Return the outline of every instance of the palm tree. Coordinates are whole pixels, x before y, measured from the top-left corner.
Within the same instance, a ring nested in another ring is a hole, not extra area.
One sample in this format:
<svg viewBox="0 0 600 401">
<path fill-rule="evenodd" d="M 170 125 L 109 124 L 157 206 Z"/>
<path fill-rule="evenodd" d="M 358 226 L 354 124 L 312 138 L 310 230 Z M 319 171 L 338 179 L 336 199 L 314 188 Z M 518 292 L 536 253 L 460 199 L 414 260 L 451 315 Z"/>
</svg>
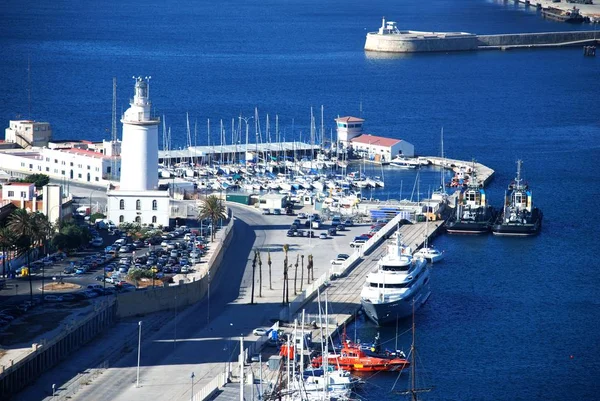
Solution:
<svg viewBox="0 0 600 401">
<path fill-rule="evenodd" d="M 303 290 L 303 285 L 304 267 L 304 261 L 305 255 L 301 255 L 301 270 L 300 287 L 300 292 L 304 291 Z"/>
<path fill-rule="evenodd" d="M 33 233 L 32 231 L 34 246 L 39 247 L 43 247 L 44 254 L 48 254 L 48 243 L 53 230 L 52 225 L 45 214 L 37 212 L 31 214 L 31 218 L 33 223 Z M 42 291 L 42 303 L 44 298 L 44 268 L 42 265 L 42 281 L 41 285 Z"/>
<path fill-rule="evenodd" d="M 29 284 L 30 288 L 30 299 L 33 303 L 33 293 L 32 278 L 30 266 L 30 252 L 34 242 L 34 233 L 35 229 L 34 224 L 34 220 L 32 214 L 23 209 L 15 209 L 9 217 L 8 227 L 18 239 L 17 243 L 18 245 L 17 253 L 20 255 L 25 255 L 27 260 Z"/>
<path fill-rule="evenodd" d="M 286 302 L 286 299 L 290 299 L 286 296 L 287 283 L 288 269 L 288 257 L 289 245 L 284 243 L 283 248 L 284 253 L 285 251 L 284 264 L 284 269 L 283 274 L 284 272 L 283 291 L 283 297 L 282 302 L 285 306 Z"/>
<path fill-rule="evenodd" d="M 217 221 L 223 218 L 227 218 L 227 212 L 225 207 L 220 199 L 216 195 L 211 195 L 206 198 L 200 208 L 198 215 L 198 219 L 202 220 L 205 219 L 210 219 L 212 228 L 211 231 L 211 241 L 214 241 L 214 235 L 215 225 Z"/>
<path fill-rule="evenodd" d="M 262 260 L 260 254 L 260 249 L 258 252 L 258 256 L 259 274 L 259 297 L 262 297 Z"/>
<path fill-rule="evenodd" d="M 252 281 L 251 296 L 251 300 L 250 304 L 253 304 L 254 302 L 255 279 L 255 271 L 257 259 L 257 254 L 258 256 L 256 249 L 254 251 L 254 256 L 252 264 Z"/>
<path fill-rule="evenodd" d="M 270 249 L 268 252 L 268 261 L 267 261 L 269 268 L 269 289 L 272 290 L 272 272 L 271 267 L 272 263 L 270 253 Z"/>
<path fill-rule="evenodd" d="M 2 276 L 6 278 L 6 265 L 8 257 L 8 252 L 13 246 L 15 242 L 15 237 L 12 231 L 7 227 L 2 227 L 0 230 L 0 251 L 3 255 L 2 264 Z"/>
<path fill-rule="evenodd" d="M 299 262 L 299 255 L 297 255 L 297 259 L 295 265 L 294 282 L 294 295 L 298 294 L 297 293 L 297 277 Z"/>
</svg>

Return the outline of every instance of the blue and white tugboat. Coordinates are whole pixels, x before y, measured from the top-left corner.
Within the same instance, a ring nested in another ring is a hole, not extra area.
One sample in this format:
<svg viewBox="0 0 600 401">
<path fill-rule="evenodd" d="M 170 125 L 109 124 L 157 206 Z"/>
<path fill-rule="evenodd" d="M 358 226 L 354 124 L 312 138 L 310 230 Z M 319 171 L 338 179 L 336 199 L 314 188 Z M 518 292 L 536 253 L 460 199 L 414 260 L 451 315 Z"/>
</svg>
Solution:
<svg viewBox="0 0 600 401">
<path fill-rule="evenodd" d="M 482 184 L 479 183 L 476 176 L 475 169 L 473 169 L 468 186 L 459 193 L 456 209 L 455 213 L 446 221 L 446 231 L 451 234 L 484 234 L 488 233 L 496 217 L 496 213 L 492 206 L 488 204 L 485 190 Z"/>
<path fill-rule="evenodd" d="M 528 185 L 522 182 L 521 173 L 522 160 L 517 161 L 517 176 L 506 192 L 505 197 L 504 209 L 491 228 L 494 235 L 513 236 L 530 236 L 538 234 L 542 226 L 543 213 L 538 208 L 533 206 L 532 193 Z"/>
</svg>

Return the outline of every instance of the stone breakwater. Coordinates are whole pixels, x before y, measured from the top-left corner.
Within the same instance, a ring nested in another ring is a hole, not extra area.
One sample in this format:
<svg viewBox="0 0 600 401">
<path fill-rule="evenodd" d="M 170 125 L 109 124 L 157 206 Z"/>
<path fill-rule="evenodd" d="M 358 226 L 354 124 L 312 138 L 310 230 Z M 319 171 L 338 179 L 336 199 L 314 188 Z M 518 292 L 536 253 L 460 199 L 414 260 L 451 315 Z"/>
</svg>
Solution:
<svg viewBox="0 0 600 401">
<path fill-rule="evenodd" d="M 600 38 L 600 31 L 578 31 L 556 32 L 526 33 L 490 35 L 477 35 L 465 33 L 432 33 L 407 31 L 411 34 L 403 35 L 379 35 L 375 33 L 368 33 L 364 47 L 367 51 L 395 53 L 438 52 L 467 51 L 493 49 L 503 49 L 513 47 L 548 47 L 577 46 L 587 44 L 597 44 Z"/>
</svg>

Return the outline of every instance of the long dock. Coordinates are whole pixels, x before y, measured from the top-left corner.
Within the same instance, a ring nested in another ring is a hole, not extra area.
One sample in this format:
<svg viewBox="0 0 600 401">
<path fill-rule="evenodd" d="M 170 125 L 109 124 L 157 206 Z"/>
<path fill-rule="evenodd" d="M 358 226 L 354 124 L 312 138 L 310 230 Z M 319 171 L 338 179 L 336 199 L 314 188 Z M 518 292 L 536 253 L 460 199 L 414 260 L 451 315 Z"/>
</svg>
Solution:
<svg viewBox="0 0 600 401">
<path fill-rule="evenodd" d="M 360 293 L 367 273 L 376 268 L 377 261 L 383 256 L 386 248 L 382 246 L 396 229 L 403 216 L 398 215 L 384 227 L 359 250 L 355 251 L 346 262 L 346 264 L 336 270 L 332 269 L 320 277 L 287 307 L 283 308 L 280 314 L 280 320 L 290 322 L 299 317 L 302 308 L 309 317 L 309 321 L 313 321 L 319 310 L 316 300 L 317 290 L 327 287 L 327 292 L 329 308 L 329 332 L 333 333 L 340 327 L 354 318 L 360 306 Z M 423 246 L 425 242 L 438 234 L 443 229 L 444 221 L 439 220 L 400 225 L 399 230 L 403 242 L 415 250 Z M 479 163 L 433 157 L 427 157 L 434 165 L 442 165 L 447 168 L 467 166 L 476 168 L 478 178 L 484 186 L 492 179 L 495 171 Z M 313 338 L 317 338 L 318 332 L 314 331 Z"/>
</svg>

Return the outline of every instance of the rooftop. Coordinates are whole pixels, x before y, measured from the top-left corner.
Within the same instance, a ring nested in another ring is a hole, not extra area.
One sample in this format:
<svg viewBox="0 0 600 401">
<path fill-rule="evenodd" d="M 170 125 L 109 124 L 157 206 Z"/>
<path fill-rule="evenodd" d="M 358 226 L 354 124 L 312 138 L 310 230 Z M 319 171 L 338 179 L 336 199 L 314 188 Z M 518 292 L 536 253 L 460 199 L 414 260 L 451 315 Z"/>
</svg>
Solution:
<svg viewBox="0 0 600 401">
<path fill-rule="evenodd" d="M 382 146 L 392 146 L 402 141 L 400 139 L 396 139 L 377 136 L 372 135 L 368 134 L 363 134 L 359 136 L 352 139 L 351 140 L 352 143 L 358 143 L 375 145 Z"/>
<path fill-rule="evenodd" d="M 345 123 L 352 122 L 363 122 L 366 120 L 359 118 L 350 116 L 347 116 L 343 117 L 339 117 L 334 121 L 339 122 L 347 122 Z"/>
<path fill-rule="evenodd" d="M 34 183 L 18 182 L 7 182 L 9 183 L 5 183 L 4 186 L 25 186 L 30 187 L 28 186 L 34 185 Z"/>
<path fill-rule="evenodd" d="M 62 152 L 80 155 L 87 156 L 100 159 L 106 158 L 110 158 L 102 153 L 82 149 L 74 148 L 69 148 L 67 149 L 57 149 L 57 150 Z"/>
</svg>

